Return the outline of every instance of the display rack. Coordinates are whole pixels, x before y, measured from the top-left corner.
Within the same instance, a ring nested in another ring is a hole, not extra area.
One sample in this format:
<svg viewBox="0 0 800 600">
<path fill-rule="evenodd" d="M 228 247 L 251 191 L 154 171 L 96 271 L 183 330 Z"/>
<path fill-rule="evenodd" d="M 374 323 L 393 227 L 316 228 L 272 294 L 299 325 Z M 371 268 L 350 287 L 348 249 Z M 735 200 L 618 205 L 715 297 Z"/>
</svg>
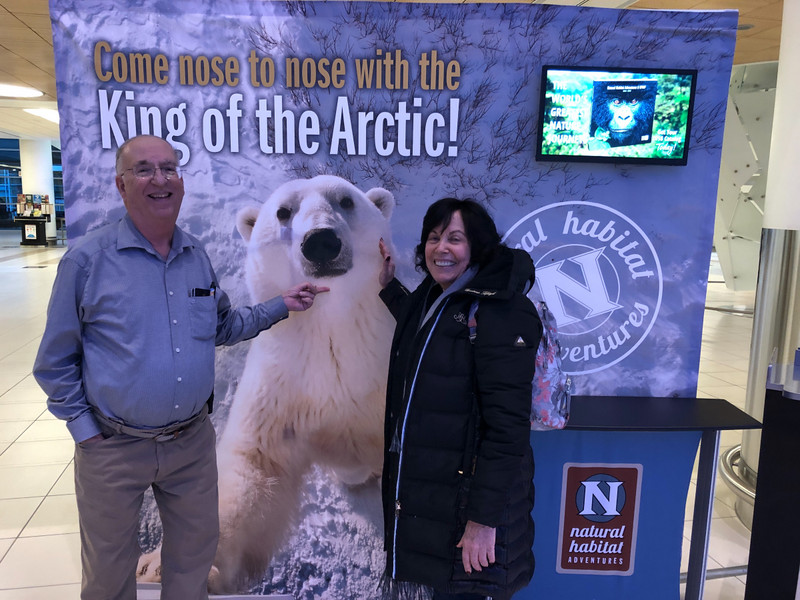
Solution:
<svg viewBox="0 0 800 600">
<path fill-rule="evenodd" d="M 18 194 L 17 199 L 17 214 L 13 221 L 20 226 L 21 240 L 20 245 L 27 246 L 47 246 L 48 242 L 46 230 L 46 226 L 54 217 L 54 205 L 50 203 L 48 195 Z"/>
</svg>

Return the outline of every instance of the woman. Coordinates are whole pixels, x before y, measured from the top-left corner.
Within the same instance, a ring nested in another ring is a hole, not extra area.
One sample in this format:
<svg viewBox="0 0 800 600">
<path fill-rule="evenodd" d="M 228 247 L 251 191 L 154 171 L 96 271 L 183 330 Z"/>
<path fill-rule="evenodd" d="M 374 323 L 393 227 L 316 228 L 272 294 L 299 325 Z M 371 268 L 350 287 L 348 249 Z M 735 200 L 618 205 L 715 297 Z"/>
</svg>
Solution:
<svg viewBox="0 0 800 600">
<path fill-rule="evenodd" d="M 529 441 L 531 390 L 536 351 L 543 330 L 535 308 L 524 294 L 533 282 L 534 268 L 528 253 L 503 246 L 490 215 L 475 201 L 446 198 L 431 204 L 424 218 L 420 242 L 416 249 L 416 265 L 428 276 L 411 294 L 394 277 L 395 264 L 381 241 L 384 267 L 380 275 L 381 297 L 397 320 L 388 376 L 384 467 L 382 484 L 388 583 L 396 596 L 429 596 L 432 590 L 434 599 L 508 598 L 530 581 L 534 564 L 532 552 L 533 458 Z M 471 306 L 477 299 L 476 334 L 471 342 L 468 320 Z"/>
</svg>

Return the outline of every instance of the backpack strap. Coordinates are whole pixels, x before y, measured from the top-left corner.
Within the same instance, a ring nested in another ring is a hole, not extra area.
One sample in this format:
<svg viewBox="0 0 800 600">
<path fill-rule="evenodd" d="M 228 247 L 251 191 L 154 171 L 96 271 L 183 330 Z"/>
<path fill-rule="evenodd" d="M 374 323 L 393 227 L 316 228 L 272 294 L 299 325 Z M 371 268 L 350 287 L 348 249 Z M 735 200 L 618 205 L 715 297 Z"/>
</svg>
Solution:
<svg viewBox="0 0 800 600">
<path fill-rule="evenodd" d="M 469 337 L 470 343 L 474 345 L 477 333 L 477 325 L 476 314 L 478 307 L 478 300 L 474 299 L 471 304 L 468 315 L 468 320 L 467 322 L 469 330 Z"/>
</svg>

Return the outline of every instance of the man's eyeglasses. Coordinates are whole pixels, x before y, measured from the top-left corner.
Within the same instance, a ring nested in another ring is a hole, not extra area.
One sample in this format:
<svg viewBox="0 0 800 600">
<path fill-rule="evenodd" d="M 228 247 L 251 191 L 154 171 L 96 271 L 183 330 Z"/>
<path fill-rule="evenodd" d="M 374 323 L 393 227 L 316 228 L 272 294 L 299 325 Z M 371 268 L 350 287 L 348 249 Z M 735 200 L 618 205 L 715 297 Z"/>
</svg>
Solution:
<svg viewBox="0 0 800 600">
<path fill-rule="evenodd" d="M 181 178 L 181 173 L 180 168 L 176 166 L 155 167 L 146 165 L 140 165 L 135 167 L 123 170 L 123 172 L 132 171 L 134 176 L 138 179 L 145 180 L 153 179 L 157 171 L 160 171 L 164 179 L 168 180 L 176 177 Z"/>
</svg>

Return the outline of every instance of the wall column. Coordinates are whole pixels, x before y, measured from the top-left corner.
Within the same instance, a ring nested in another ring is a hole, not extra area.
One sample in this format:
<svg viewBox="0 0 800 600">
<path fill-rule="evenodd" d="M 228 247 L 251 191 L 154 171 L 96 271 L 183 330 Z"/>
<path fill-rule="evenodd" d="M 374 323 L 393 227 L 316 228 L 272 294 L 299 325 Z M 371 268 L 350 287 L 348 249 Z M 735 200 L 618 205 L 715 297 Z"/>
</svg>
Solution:
<svg viewBox="0 0 800 600">
<path fill-rule="evenodd" d="M 794 115 L 800 84 L 795 75 L 800 66 L 800 36 L 794 35 L 800 28 L 800 2 L 786 0 L 783 4 L 783 16 L 768 177 L 766 188 L 759 275 L 755 303 L 754 320 L 746 403 L 746 409 L 752 416 L 764 420 L 764 429 L 759 433 L 747 431 L 743 437 L 740 468 L 751 475 L 756 472 L 757 485 L 745 599 L 764 598 L 764 593 L 799 598 L 797 557 L 790 559 L 783 555 L 775 563 L 771 548 L 786 548 L 772 534 L 779 530 L 796 534 L 797 529 L 789 529 L 781 517 L 796 510 L 796 490 L 791 500 L 767 481 L 795 477 L 797 455 L 789 445 L 775 446 L 777 426 L 764 418 L 771 413 L 764 410 L 769 364 L 774 365 L 773 376 L 778 370 L 778 365 L 792 365 L 795 350 L 800 344 L 800 237 L 800 206 L 797 202 L 796 159 L 796 142 L 800 127 Z M 784 398 L 777 393 L 780 409 L 787 407 L 798 414 L 798 400 Z M 786 585 L 775 592 L 779 579 Z M 782 416 L 783 425 L 790 422 Z"/>
<path fill-rule="evenodd" d="M 800 67 L 800 37 L 795 34 L 800 29 L 800 2 L 784 1 L 781 42 L 780 46 L 773 128 L 771 140 L 770 158 L 763 227 L 773 229 L 796 230 L 800 229 L 800 205 L 797 201 L 797 137 L 800 133 L 800 123 L 796 117 L 797 94 L 800 93 L 800 81 L 796 76 Z"/>
</svg>

